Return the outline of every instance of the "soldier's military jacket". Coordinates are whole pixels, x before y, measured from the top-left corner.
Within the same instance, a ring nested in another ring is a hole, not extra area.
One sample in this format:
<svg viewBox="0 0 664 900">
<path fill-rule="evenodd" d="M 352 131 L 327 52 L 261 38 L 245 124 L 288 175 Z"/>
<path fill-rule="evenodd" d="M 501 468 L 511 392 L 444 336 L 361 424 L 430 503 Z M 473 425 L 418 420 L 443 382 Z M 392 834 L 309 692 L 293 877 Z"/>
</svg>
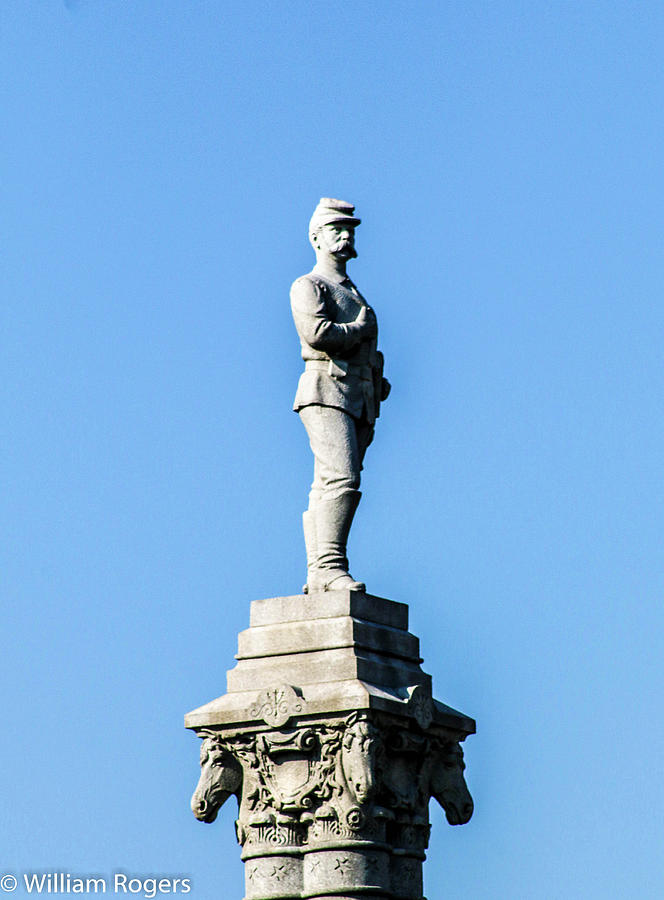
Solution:
<svg viewBox="0 0 664 900">
<path fill-rule="evenodd" d="M 313 404 L 338 408 L 358 419 L 363 418 L 372 423 L 378 415 L 381 396 L 383 359 L 376 346 L 377 338 L 358 338 L 357 330 L 349 326 L 354 322 L 366 301 L 348 278 L 337 281 L 327 274 L 323 276 L 315 270 L 295 281 L 291 289 L 291 307 L 305 362 L 305 370 L 300 378 L 293 407 L 296 411 Z"/>
</svg>

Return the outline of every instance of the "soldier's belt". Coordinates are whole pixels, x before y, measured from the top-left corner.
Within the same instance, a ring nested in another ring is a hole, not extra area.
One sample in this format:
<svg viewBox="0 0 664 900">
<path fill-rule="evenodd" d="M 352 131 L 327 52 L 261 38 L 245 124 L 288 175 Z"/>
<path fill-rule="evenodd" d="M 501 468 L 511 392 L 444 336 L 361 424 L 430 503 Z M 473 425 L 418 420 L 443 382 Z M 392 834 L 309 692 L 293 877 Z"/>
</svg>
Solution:
<svg viewBox="0 0 664 900">
<path fill-rule="evenodd" d="M 315 370 L 324 371 L 328 374 L 334 377 L 339 378 L 349 375 L 358 377 L 363 380 L 371 381 L 373 376 L 371 367 L 367 365 L 355 365 L 339 359 L 332 359 L 328 360 L 307 360 L 305 364 L 305 370 Z"/>
</svg>

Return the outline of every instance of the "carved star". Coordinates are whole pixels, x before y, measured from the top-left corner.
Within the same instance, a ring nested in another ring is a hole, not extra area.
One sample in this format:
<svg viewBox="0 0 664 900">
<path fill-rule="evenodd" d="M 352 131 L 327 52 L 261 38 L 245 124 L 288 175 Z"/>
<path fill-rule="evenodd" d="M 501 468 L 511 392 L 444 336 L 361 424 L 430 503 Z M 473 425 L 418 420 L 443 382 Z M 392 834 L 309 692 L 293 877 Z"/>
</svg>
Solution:
<svg viewBox="0 0 664 900">
<path fill-rule="evenodd" d="M 312 860 L 310 866 L 310 874 L 314 874 L 316 870 L 320 865 L 320 860 Z"/>
<path fill-rule="evenodd" d="M 248 877 L 252 881 L 257 874 L 259 870 L 258 871 L 258 866 L 253 866 L 249 871 Z"/>
<path fill-rule="evenodd" d="M 274 865 L 270 878 L 271 877 L 275 878 L 278 881 L 280 881 L 284 873 L 285 869 L 285 865 L 278 866 Z"/>
<path fill-rule="evenodd" d="M 341 874 L 345 874 L 345 870 L 348 866 L 349 862 L 348 858 L 336 858 L 335 870 L 338 870 Z"/>
<path fill-rule="evenodd" d="M 404 866 L 404 874 L 410 881 L 414 878 L 416 874 L 416 866 L 411 861 Z"/>
</svg>

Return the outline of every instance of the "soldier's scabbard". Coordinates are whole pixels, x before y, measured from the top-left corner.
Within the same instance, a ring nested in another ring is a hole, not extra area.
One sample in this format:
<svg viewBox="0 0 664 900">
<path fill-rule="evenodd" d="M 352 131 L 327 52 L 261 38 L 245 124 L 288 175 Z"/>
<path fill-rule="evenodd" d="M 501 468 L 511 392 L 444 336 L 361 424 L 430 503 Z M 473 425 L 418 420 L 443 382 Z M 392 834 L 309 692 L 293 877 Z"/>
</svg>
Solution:
<svg viewBox="0 0 664 900">
<path fill-rule="evenodd" d="M 374 360 L 372 366 L 372 374 L 374 398 L 374 403 L 375 417 L 378 418 L 380 413 L 380 406 L 382 394 L 382 386 L 384 366 L 384 357 L 382 351 L 376 350 L 374 356 Z"/>
</svg>

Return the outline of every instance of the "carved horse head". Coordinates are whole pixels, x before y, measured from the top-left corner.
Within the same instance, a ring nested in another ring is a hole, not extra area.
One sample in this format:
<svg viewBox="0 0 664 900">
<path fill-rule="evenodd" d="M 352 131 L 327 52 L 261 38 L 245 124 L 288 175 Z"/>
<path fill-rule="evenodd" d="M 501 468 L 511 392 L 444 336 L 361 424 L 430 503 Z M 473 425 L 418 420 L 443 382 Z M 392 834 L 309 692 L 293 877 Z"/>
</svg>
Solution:
<svg viewBox="0 0 664 900">
<path fill-rule="evenodd" d="M 206 736 L 203 741 L 200 754 L 201 772 L 199 781 L 191 800 L 191 809 L 198 820 L 206 822 L 214 821 L 220 808 L 230 795 L 239 793 L 242 782 L 242 769 L 240 763 L 221 745 L 216 737 Z"/>
<path fill-rule="evenodd" d="M 445 811 L 447 820 L 452 825 L 464 824 L 469 821 L 473 813 L 474 806 L 472 798 L 467 787 L 463 773 L 465 768 L 462 749 L 458 743 L 453 742 L 444 745 L 435 756 L 432 767 L 429 787 L 431 795 L 438 801 Z"/>
<path fill-rule="evenodd" d="M 342 742 L 341 755 L 341 761 L 344 777 L 349 790 L 359 805 L 365 803 L 373 794 L 376 778 L 376 758 L 378 747 L 378 737 L 375 727 L 365 720 L 360 718 L 354 713 L 347 722 Z"/>
</svg>

